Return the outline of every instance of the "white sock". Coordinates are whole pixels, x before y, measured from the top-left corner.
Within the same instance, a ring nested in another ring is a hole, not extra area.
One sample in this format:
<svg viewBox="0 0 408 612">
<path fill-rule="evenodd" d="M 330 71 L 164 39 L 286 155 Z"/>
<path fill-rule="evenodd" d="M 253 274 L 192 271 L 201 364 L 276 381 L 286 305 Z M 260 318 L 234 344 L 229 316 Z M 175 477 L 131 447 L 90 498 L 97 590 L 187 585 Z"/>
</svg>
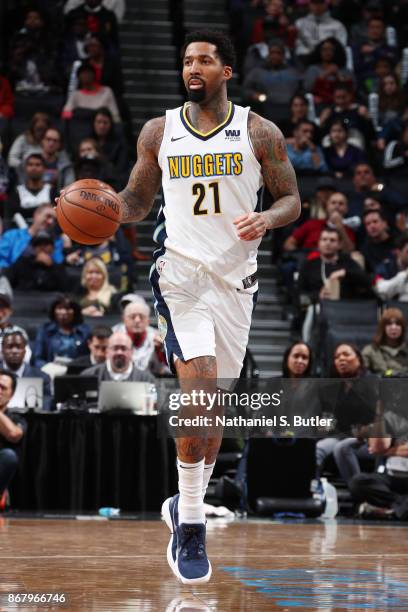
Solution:
<svg viewBox="0 0 408 612">
<path fill-rule="evenodd" d="M 202 496 L 203 500 L 204 500 L 207 488 L 213 472 L 215 464 L 215 462 L 211 464 L 205 464 L 204 467 L 203 481 L 202 488 Z"/>
<path fill-rule="evenodd" d="M 186 463 L 177 459 L 177 463 L 179 480 L 178 484 L 180 494 L 178 506 L 179 512 L 179 524 L 186 523 L 205 523 L 205 515 L 202 494 L 205 458 L 197 463 Z"/>
</svg>

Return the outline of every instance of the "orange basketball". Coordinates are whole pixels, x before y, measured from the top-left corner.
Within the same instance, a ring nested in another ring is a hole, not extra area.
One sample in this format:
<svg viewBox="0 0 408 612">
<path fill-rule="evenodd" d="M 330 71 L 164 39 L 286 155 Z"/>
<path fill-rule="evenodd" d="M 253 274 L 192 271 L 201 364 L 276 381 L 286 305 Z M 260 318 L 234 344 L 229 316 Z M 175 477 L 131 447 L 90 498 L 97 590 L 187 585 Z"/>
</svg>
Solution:
<svg viewBox="0 0 408 612">
<path fill-rule="evenodd" d="M 67 234 L 72 240 L 81 244 L 99 244 L 111 237 L 119 228 L 121 216 L 121 201 L 111 186 L 96 179 L 84 179 L 75 182 L 68 186 L 60 197 L 56 210 L 58 222 L 63 232 Z"/>
</svg>

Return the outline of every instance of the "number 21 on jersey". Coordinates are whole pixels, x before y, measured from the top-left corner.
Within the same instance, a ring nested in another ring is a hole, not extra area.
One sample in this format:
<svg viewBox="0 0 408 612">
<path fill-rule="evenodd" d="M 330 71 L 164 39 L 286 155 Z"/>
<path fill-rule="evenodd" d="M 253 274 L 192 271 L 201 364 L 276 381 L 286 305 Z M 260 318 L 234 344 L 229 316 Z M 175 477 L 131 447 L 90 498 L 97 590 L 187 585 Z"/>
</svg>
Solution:
<svg viewBox="0 0 408 612">
<path fill-rule="evenodd" d="M 206 191 L 206 185 L 202 183 L 195 183 L 192 187 L 192 192 L 193 196 L 197 196 L 193 209 L 193 213 L 195 216 L 202 215 L 206 215 L 212 212 L 214 214 L 221 214 L 220 202 L 219 185 L 217 181 L 208 184 L 208 188 Z M 208 211 L 208 199 L 212 197 L 212 211 Z M 212 194 L 208 192 L 211 190 Z"/>
</svg>

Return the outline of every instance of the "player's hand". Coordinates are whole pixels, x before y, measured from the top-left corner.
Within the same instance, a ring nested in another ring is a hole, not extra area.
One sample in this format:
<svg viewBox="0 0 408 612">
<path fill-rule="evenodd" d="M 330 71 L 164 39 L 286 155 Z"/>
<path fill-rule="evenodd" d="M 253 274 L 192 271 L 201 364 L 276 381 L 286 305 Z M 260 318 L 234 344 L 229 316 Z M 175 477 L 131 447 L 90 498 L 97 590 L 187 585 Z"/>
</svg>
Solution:
<svg viewBox="0 0 408 612">
<path fill-rule="evenodd" d="M 65 192 L 64 188 L 62 191 L 61 189 L 59 196 L 55 198 L 54 199 L 55 205 L 58 206 L 59 204 L 60 196 L 61 198 L 64 194 Z"/>
<path fill-rule="evenodd" d="M 238 232 L 239 239 L 247 241 L 256 240 L 254 239 L 261 238 L 265 234 L 268 229 L 264 218 L 261 213 L 251 212 L 251 213 L 237 217 L 233 222 Z"/>
</svg>

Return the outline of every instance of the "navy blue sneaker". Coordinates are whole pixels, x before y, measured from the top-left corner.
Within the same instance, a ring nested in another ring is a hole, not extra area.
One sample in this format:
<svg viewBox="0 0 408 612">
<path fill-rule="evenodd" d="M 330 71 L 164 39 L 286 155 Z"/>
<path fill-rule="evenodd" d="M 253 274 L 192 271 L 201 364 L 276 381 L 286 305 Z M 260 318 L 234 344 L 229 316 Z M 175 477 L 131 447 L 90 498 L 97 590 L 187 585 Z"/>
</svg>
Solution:
<svg viewBox="0 0 408 612">
<path fill-rule="evenodd" d="M 170 567 L 175 575 L 178 577 L 176 566 L 177 538 L 178 516 L 178 508 L 179 494 L 177 494 L 170 498 L 166 499 L 162 506 L 162 515 L 171 533 L 170 540 L 167 549 L 167 559 Z"/>
<path fill-rule="evenodd" d="M 212 571 L 211 565 L 207 557 L 205 547 L 206 528 L 204 524 L 189 524 L 183 523 L 177 527 L 177 551 L 176 568 L 178 577 L 183 584 L 198 584 L 207 582 L 210 579 Z"/>
</svg>

